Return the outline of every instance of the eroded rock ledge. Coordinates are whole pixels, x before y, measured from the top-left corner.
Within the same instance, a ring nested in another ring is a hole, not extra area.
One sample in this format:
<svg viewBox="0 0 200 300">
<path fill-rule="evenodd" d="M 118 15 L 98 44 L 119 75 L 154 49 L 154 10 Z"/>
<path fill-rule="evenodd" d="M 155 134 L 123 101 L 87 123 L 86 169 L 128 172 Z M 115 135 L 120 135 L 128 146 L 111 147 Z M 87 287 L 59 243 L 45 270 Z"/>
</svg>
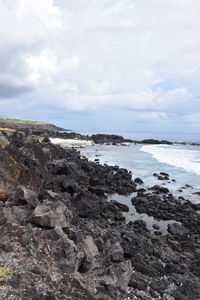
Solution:
<svg viewBox="0 0 200 300">
<path fill-rule="evenodd" d="M 138 179 L 133 183 L 131 173 L 124 169 L 88 162 L 87 158 L 81 158 L 79 152 L 72 149 L 64 149 L 51 143 L 46 139 L 42 142 L 30 140 L 27 133 L 17 132 L 10 137 L 10 143 L 4 149 L 0 148 L 0 265 L 0 287 L 1 299 L 32 299 L 36 300 L 75 299 L 159 299 L 167 300 L 180 299 L 200 299 L 200 240 L 199 235 L 200 231 L 198 210 L 197 206 L 181 203 L 163 191 L 141 192 L 142 181 Z M 170 226 L 168 235 L 162 236 L 152 235 L 147 229 L 145 222 L 140 220 L 126 224 L 123 211 L 127 211 L 127 207 L 115 201 L 107 202 L 107 194 L 118 193 L 123 195 L 130 194 L 140 189 L 139 196 L 132 200 L 139 212 L 146 212 L 157 217 L 172 218 L 181 222 Z"/>
</svg>

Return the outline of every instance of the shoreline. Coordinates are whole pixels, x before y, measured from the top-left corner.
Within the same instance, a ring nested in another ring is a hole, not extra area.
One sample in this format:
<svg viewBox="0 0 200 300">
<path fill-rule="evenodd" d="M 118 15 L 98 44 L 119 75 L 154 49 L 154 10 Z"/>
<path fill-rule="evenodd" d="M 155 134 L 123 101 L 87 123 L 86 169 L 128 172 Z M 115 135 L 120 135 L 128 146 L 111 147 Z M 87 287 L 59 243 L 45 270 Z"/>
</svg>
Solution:
<svg viewBox="0 0 200 300">
<path fill-rule="evenodd" d="M 128 142 L 132 143 L 141 144 L 163 144 L 172 145 L 172 144 L 189 145 L 200 146 L 200 142 L 194 141 L 172 141 L 164 139 L 148 138 L 143 139 L 139 140 L 128 138 L 126 138 L 119 134 L 95 133 L 85 134 L 74 132 L 69 129 L 64 129 L 55 125 L 46 122 L 38 121 L 10 119 L 6 119 L 0 118 L 0 128 L 1 126 L 0 132 L 5 131 L 10 129 L 13 130 L 26 132 L 27 134 L 31 133 L 35 135 L 39 135 L 44 133 L 52 138 L 69 139 L 93 140 L 95 144 L 112 143 L 119 144 Z"/>
<path fill-rule="evenodd" d="M 6 137 L 9 142 L 6 146 L 0 148 L 0 209 L 1 221 L 0 225 L 1 249 L 0 265 L 2 269 L 4 289 L 2 293 L 3 300 L 12 297 L 26 299 L 38 299 L 46 297 L 56 300 L 69 298 L 74 299 L 135 299 L 144 300 L 161 299 L 165 300 L 196 299 L 200 297 L 199 265 L 200 233 L 200 205 L 185 201 L 178 200 L 165 188 L 158 185 L 146 190 L 141 179 L 137 177 L 133 182 L 131 172 L 117 166 L 101 165 L 82 157 L 79 151 L 72 148 L 65 148 L 52 144 L 46 135 L 39 139 L 31 132 L 19 130 Z M 129 206 L 116 198 L 115 194 L 131 197 L 131 201 L 138 214 L 145 214 L 153 218 L 152 231 L 148 227 L 144 220 L 139 219 L 127 222 L 124 213 L 129 212 Z M 161 226 L 155 220 L 163 220 L 168 226 L 168 233 L 163 235 Z M 163 173 L 157 176 L 170 177 Z M 168 222 L 173 219 L 175 223 Z M 79 143 L 84 141 L 80 138 Z"/>
<path fill-rule="evenodd" d="M 55 145 L 59 145 L 63 147 L 70 148 L 74 147 L 77 148 L 90 146 L 94 145 L 94 142 L 89 140 L 72 139 L 66 139 L 54 138 L 50 138 L 51 143 L 53 143 Z"/>
</svg>

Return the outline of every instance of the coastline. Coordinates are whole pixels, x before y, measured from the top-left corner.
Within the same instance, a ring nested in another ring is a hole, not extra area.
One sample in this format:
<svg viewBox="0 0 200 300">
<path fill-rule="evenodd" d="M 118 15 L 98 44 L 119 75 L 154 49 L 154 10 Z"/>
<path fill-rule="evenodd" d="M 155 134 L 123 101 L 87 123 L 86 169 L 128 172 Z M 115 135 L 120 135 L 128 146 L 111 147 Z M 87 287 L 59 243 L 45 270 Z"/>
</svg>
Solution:
<svg viewBox="0 0 200 300">
<path fill-rule="evenodd" d="M 100 165 L 96 162 L 91 162 L 86 158 L 81 157 L 79 151 L 69 148 L 65 149 L 51 143 L 47 134 L 41 139 L 35 139 L 33 130 L 25 131 L 19 130 L 6 137 L 10 143 L 0 149 L 1 171 L 0 169 L 1 223 L 0 229 L 2 254 L 0 260 L 4 272 L 2 298 L 7 300 L 11 296 L 24 299 L 41 299 L 46 296 L 52 299 L 73 299 L 194 299 L 200 298 L 199 267 L 199 257 L 200 241 L 198 237 L 200 232 L 200 205 L 178 200 L 167 190 L 158 185 L 148 190 L 144 189 L 143 183 L 140 178 L 132 181 L 132 174 L 125 169 L 117 166 Z M 168 231 L 164 236 L 156 221 L 153 225 L 154 231 L 149 230 L 144 220 L 131 221 L 127 223 L 124 214 L 130 209 L 127 205 L 115 199 L 116 194 L 123 196 L 131 195 L 132 202 L 138 213 L 146 214 L 160 220 L 175 220 L 168 225 Z M 106 142 L 116 146 L 116 140 L 123 144 L 124 140 L 113 135 Z M 60 138 L 64 136 L 72 137 L 72 133 L 53 133 L 54 137 Z M 84 143 L 84 138 L 77 134 L 78 144 Z M 95 140 L 100 143 L 106 139 L 98 135 Z M 169 177 L 168 174 L 161 174 L 157 176 Z M 73 146 L 69 138 L 68 145 Z M 88 137 L 89 144 L 93 143 Z"/>
<path fill-rule="evenodd" d="M 74 147 L 76 148 L 85 147 L 89 146 L 94 145 L 94 142 L 89 140 L 71 139 L 66 139 L 54 138 L 50 138 L 51 143 L 53 143 L 55 145 L 59 145 L 63 147 L 70 148 Z"/>
</svg>

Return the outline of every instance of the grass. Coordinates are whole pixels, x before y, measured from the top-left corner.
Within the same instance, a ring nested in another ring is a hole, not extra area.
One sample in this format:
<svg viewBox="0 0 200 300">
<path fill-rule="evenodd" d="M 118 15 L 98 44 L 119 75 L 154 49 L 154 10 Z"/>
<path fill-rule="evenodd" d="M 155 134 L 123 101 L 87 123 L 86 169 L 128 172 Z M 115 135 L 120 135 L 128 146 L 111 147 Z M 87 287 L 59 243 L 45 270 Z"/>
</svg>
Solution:
<svg viewBox="0 0 200 300">
<path fill-rule="evenodd" d="M 5 118 L 0 118 L 0 122 L 17 124 L 29 124 L 38 125 L 47 124 L 47 123 L 40 121 L 24 120 L 17 119 Z"/>
<path fill-rule="evenodd" d="M 0 265 L 0 282 L 5 281 L 9 279 L 13 276 L 13 271 L 9 266 L 5 266 L 1 267 Z"/>
</svg>

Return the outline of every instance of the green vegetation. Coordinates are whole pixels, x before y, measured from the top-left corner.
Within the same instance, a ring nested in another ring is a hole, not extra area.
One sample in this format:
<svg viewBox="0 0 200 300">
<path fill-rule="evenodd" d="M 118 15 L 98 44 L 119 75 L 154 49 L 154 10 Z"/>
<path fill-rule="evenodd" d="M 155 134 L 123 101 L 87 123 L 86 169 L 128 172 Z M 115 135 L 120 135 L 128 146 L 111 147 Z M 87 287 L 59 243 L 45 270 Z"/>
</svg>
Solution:
<svg viewBox="0 0 200 300">
<path fill-rule="evenodd" d="M 45 132 L 44 131 L 41 135 L 37 135 L 33 134 L 34 135 L 29 135 L 26 139 L 26 143 L 31 144 L 35 143 L 36 142 L 42 142 L 46 136 L 47 136 L 49 135 Z"/>
<path fill-rule="evenodd" d="M 26 139 L 26 143 L 30 144 L 34 144 L 35 142 L 40 141 L 42 140 L 40 136 L 36 135 L 29 135 Z"/>
<path fill-rule="evenodd" d="M 13 124 L 11 123 L 16 124 L 29 124 L 38 125 L 42 125 L 47 124 L 47 123 L 40 121 L 23 120 L 17 119 L 3 118 L 0 118 L 0 122 L 10 123 Z"/>
<path fill-rule="evenodd" d="M 42 139 L 46 138 L 48 135 L 46 132 L 44 132 L 40 135 L 41 139 Z"/>
<path fill-rule="evenodd" d="M 13 271 L 9 266 L 0 266 L 0 282 L 3 281 L 7 280 L 12 277 L 14 272 Z"/>
<path fill-rule="evenodd" d="M 46 131 L 45 133 L 44 131 L 41 135 L 41 138 L 45 138 L 47 135 Z"/>
</svg>

